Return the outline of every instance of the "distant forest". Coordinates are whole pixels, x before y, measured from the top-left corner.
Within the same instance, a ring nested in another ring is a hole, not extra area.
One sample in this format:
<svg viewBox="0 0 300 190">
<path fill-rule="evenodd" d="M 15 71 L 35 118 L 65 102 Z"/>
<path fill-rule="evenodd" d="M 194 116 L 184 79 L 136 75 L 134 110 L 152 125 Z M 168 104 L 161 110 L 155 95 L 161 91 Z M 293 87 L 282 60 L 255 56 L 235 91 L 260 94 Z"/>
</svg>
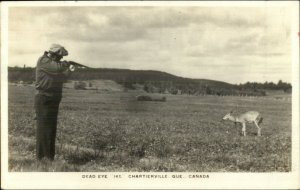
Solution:
<svg viewBox="0 0 300 190">
<path fill-rule="evenodd" d="M 128 89 L 132 89 L 141 88 L 145 91 L 151 93 L 164 93 L 179 94 L 208 95 L 218 95 L 222 96 L 227 95 L 250 96 L 266 96 L 266 90 L 281 90 L 287 93 L 291 93 L 292 88 L 291 84 L 279 80 L 278 83 L 268 82 L 262 83 L 252 82 L 236 85 L 213 80 L 201 79 L 193 79 L 180 77 L 163 72 L 158 71 L 146 70 L 111 69 L 97 68 L 95 69 L 78 69 L 71 75 L 70 80 L 80 81 L 95 80 L 99 79 L 106 80 L 112 80 L 122 85 Z M 25 83 L 33 83 L 35 80 L 35 68 L 28 67 L 24 68 L 18 67 L 8 67 L 8 82 L 18 82 L 22 81 Z"/>
</svg>

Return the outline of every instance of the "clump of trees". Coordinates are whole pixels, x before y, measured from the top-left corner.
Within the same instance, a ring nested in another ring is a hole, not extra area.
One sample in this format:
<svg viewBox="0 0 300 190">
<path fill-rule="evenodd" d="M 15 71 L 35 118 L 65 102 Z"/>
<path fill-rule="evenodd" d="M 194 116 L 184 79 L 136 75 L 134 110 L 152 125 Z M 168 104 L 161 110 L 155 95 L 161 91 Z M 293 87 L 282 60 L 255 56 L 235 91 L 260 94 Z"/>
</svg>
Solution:
<svg viewBox="0 0 300 190">
<path fill-rule="evenodd" d="M 261 89 L 268 90 L 282 90 L 287 93 L 290 93 L 292 89 L 292 85 L 288 83 L 284 82 L 281 80 L 279 80 L 277 84 L 272 82 L 267 82 L 267 81 L 264 83 L 250 82 L 244 83 L 246 84 L 241 84 L 237 87 L 239 87 L 239 90 L 252 89 L 250 90 L 256 91 Z"/>
</svg>

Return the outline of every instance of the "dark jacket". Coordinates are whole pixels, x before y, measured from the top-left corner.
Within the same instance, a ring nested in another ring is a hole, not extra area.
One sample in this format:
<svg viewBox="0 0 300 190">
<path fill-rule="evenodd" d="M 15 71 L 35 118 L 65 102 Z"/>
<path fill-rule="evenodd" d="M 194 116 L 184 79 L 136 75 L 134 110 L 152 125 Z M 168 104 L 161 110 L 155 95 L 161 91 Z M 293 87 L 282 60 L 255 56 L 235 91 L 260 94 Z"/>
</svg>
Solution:
<svg viewBox="0 0 300 190">
<path fill-rule="evenodd" d="M 39 94 L 41 94 L 49 96 L 56 96 L 61 97 L 62 93 L 63 84 L 67 79 L 70 74 L 70 70 L 68 69 L 69 65 L 66 62 L 56 61 L 49 57 L 47 56 L 48 52 L 45 52 L 44 55 L 39 58 L 37 63 L 36 70 L 36 90 L 37 88 Z"/>
</svg>

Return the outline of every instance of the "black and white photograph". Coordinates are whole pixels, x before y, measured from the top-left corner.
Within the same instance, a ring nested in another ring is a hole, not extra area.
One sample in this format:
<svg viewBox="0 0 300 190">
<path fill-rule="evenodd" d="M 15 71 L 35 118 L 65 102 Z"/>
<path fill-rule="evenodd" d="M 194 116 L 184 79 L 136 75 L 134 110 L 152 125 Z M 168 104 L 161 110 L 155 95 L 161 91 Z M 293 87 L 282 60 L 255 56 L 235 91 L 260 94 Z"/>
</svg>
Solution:
<svg viewBox="0 0 300 190">
<path fill-rule="evenodd" d="M 264 1 L 258 2 L 151 2 L 147 1 L 125 2 L 71 2 L 5 2 L 1 4 L 1 189 L 46 188 L 57 189 L 172 188 L 187 188 L 191 189 L 216 188 L 299 189 L 299 1 L 277 2 Z"/>
</svg>

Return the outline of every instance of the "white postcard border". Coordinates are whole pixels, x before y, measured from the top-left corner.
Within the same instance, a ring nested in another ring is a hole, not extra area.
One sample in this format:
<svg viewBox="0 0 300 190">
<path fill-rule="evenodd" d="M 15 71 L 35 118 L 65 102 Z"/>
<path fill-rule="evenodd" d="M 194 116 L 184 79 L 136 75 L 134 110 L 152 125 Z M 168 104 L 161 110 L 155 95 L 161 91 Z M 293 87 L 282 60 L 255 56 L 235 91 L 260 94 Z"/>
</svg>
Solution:
<svg viewBox="0 0 300 190">
<path fill-rule="evenodd" d="M 299 36 L 295 35 L 299 33 L 299 3 L 295 2 L 194 2 L 144 2 L 140 1 L 134 2 L 112 2 L 106 1 L 104 2 L 8 2 L 2 2 L 1 6 L 1 102 L 1 176 L 2 188 L 7 189 L 57 189 L 135 189 L 153 189 L 157 188 L 164 189 L 208 189 L 212 188 L 233 189 L 237 188 L 241 189 L 245 188 L 266 189 L 288 189 L 299 188 L 299 104 Z M 52 173 L 28 172 L 24 173 L 20 172 L 8 172 L 8 116 L 7 111 L 8 103 L 7 74 L 8 52 L 8 8 L 14 6 L 71 6 L 159 6 L 254 6 L 288 6 L 293 7 L 293 23 L 292 34 L 293 58 L 292 83 L 293 87 L 292 98 L 293 103 L 292 108 L 292 171 L 284 173 L 208 173 L 190 173 L 166 172 L 168 173 L 146 172 L 139 173 L 133 172 L 59 172 Z M 168 179 L 162 178 L 129 178 L 130 175 L 167 175 Z M 190 178 L 189 175 L 209 175 L 209 178 Z M 172 178 L 173 175 L 182 175 L 186 178 L 180 179 Z M 95 175 L 97 178 L 83 178 L 84 175 Z M 98 178 L 98 175 L 108 175 L 108 179 Z M 121 175 L 121 179 L 113 177 L 116 175 Z"/>
</svg>

